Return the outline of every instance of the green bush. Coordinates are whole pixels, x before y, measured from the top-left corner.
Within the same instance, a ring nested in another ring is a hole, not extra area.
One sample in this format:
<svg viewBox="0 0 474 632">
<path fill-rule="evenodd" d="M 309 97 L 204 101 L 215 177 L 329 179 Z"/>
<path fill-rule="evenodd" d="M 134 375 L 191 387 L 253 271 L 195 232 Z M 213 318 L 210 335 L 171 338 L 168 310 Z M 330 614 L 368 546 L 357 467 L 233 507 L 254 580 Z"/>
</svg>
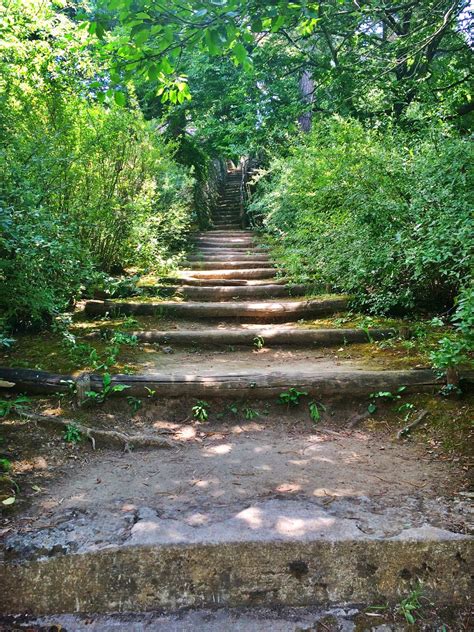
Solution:
<svg viewBox="0 0 474 632">
<path fill-rule="evenodd" d="M 431 131 L 415 138 L 398 132 L 365 129 L 358 121 L 336 117 L 315 125 L 313 132 L 300 140 L 288 157 L 275 159 L 259 184 L 258 194 L 249 208 L 254 224 L 262 223 L 274 237 L 275 252 L 282 266 L 292 277 L 313 279 L 322 289 L 346 292 L 354 296 L 354 305 L 375 313 L 412 310 L 423 308 L 440 310 L 451 307 L 461 287 L 466 284 L 472 265 L 470 246 L 473 226 L 469 197 L 472 190 L 472 149 L 467 141 L 442 131 Z"/>
<path fill-rule="evenodd" d="M 0 19 L 5 26 L 0 54 L 0 294 L 0 314 L 8 326 L 40 326 L 75 300 L 97 271 L 116 272 L 130 266 L 159 268 L 170 265 L 185 242 L 192 210 L 193 182 L 188 169 L 179 165 L 174 158 L 176 147 L 165 141 L 156 124 L 145 120 L 131 93 L 126 107 L 117 107 L 112 94 L 106 95 L 101 70 L 91 47 L 83 46 L 86 36 L 68 16 L 52 4 L 13 0 L 7 9 L 0 7 Z"/>
</svg>

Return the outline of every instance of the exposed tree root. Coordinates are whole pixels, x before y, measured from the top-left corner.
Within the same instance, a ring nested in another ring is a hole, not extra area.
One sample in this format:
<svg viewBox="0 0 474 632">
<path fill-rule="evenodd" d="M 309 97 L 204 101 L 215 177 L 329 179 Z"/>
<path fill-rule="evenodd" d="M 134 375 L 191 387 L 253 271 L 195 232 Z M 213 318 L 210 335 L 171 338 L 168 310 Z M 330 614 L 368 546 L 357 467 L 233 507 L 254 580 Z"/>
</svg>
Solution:
<svg viewBox="0 0 474 632">
<path fill-rule="evenodd" d="M 94 450 L 96 446 L 96 439 L 103 439 L 105 442 L 122 444 L 124 451 L 130 451 L 132 447 L 147 447 L 164 448 L 169 449 L 177 446 L 174 442 L 167 439 L 139 434 L 130 435 L 114 430 L 107 430 L 86 426 L 73 420 L 68 419 L 58 416 L 29 413 L 22 413 L 22 417 L 39 424 L 65 428 L 71 424 L 78 429 L 82 435 L 86 436 L 91 442 Z"/>
<path fill-rule="evenodd" d="M 347 426 L 347 428 L 352 429 L 356 427 L 360 423 L 369 417 L 370 417 L 370 413 L 366 410 L 364 413 L 358 414 L 353 415 L 349 420 Z"/>
<path fill-rule="evenodd" d="M 397 439 L 401 439 L 408 434 L 423 421 L 428 414 L 428 410 L 422 410 L 414 420 L 414 421 L 402 428 L 397 434 Z"/>
</svg>

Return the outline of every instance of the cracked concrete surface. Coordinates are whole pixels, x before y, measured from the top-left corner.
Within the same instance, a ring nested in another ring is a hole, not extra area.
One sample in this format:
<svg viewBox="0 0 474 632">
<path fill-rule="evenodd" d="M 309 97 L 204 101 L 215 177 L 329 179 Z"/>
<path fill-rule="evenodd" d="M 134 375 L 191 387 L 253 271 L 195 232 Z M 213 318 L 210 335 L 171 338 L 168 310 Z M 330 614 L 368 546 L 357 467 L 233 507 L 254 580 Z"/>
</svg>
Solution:
<svg viewBox="0 0 474 632">
<path fill-rule="evenodd" d="M 290 434 L 284 430 L 253 422 L 242 425 L 222 425 L 210 432 L 200 433 L 196 426 L 183 426 L 180 431 L 183 448 L 169 451 L 147 451 L 124 454 L 97 452 L 84 464 L 75 466 L 68 477 L 54 482 L 28 513 L 28 521 L 6 537 L 4 554 L 7 559 L 29 559 L 96 550 L 112 546 L 213 543 L 252 541 L 281 541 L 389 539 L 454 539 L 469 531 L 468 505 L 455 496 L 457 471 L 452 464 L 432 462 L 413 445 L 399 445 L 370 433 L 321 430 L 312 434 Z"/>
</svg>

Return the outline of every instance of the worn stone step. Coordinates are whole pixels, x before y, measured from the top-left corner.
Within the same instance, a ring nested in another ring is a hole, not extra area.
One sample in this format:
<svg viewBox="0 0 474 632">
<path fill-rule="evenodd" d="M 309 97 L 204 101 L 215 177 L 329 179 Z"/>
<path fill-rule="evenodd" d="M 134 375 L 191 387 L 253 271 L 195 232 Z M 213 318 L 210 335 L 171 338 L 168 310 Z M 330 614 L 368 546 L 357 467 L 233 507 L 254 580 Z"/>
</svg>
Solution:
<svg viewBox="0 0 474 632">
<path fill-rule="evenodd" d="M 85 301 L 85 314 L 96 316 L 111 313 L 146 315 L 163 315 L 187 318 L 208 319 L 223 319 L 256 322 L 288 322 L 306 318 L 316 318 L 344 311 L 347 307 L 347 298 L 332 298 L 328 299 L 297 301 L 253 302 L 238 301 L 226 303 L 220 302 L 185 302 L 181 303 L 170 301 L 155 302 L 111 301 Z"/>
<path fill-rule="evenodd" d="M 259 268 L 235 269 L 205 270 L 195 270 L 181 271 L 180 277 L 183 279 L 235 279 L 243 280 L 252 279 L 267 279 L 275 277 L 276 272 L 275 268 L 263 267 L 263 266 Z"/>
<path fill-rule="evenodd" d="M 215 228 L 220 230 L 229 229 L 229 230 L 233 229 L 237 229 L 240 227 L 240 223 L 237 222 L 233 223 L 224 223 L 216 222 L 218 223 L 214 223 Z"/>
<path fill-rule="evenodd" d="M 273 265 L 269 262 L 258 259 L 252 259 L 251 257 L 241 260 L 224 260 L 222 256 L 220 260 L 202 261 L 186 261 L 182 263 L 182 267 L 194 270 L 214 270 L 216 269 L 221 270 L 228 269 L 232 270 L 257 268 L 266 267 Z"/>
<path fill-rule="evenodd" d="M 269 254 L 265 252 L 258 252 L 241 249 L 237 252 L 232 251 L 232 249 L 229 249 L 229 253 L 225 253 L 221 251 L 217 251 L 216 254 L 212 254 L 199 250 L 196 254 L 188 255 L 188 261 L 201 260 L 211 261 L 216 260 L 236 261 L 241 260 L 245 260 L 250 257 L 252 259 L 258 261 L 265 261 L 270 260 Z"/>
<path fill-rule="evenodd" d="M 468 537 L 441 530 L 425 533 L 420 529 L 401 537 L 381 539 L 357 533 L 350 520 L 337 522 L 328 510 L 316 512 L 294 506 L 292 515 L 281 509 L 274 501 L 273 516 L 256 507 L 260 519 L 244 513 L 231 525 L 229 520 L 225 522 L 226 529 L 235 528 L 226 542 L 224 534 L 189 543 L 182 536 L 166 541 L 165 528 L 158 519 L 141 519 L 139 528 L 134 529 L 136 544 L 87 550 L 74 554 L 57 554 L 20 563 L 3 563 L 0 567 L 0 582 L 9 588 L 2 595 L 1 612 L 9 613 L 51 614 L 69 612 L 96 613 L 165 610 L 196 607 L 271 605 L 299 606 L 312 604 L 361 603 L 395 603 L 412 589 L 407 574 L 423 584 L 423 598 L 436 603 L 467 604 L 470 590 L 469 564 L 472 560 L 472 542 Z M 272 530 L 263 528 L 262 523 L 275 525 Z M 252 538 L 251 526 L 254 522 L 257 527 Z M 170 523 L 168 531 L 175 530 L 176 524 Z M 331 536 L 327 533 L 329 523 L 333 532 Z M 284 536 L 277 533 L 288 529 Z"/>
<path fill-rule="evenodd" d="M 240 278 L 194 278 L 190 276 L 191 272 L 181 273 L 185 276 L 177 277 L 166 277 L 162 279 L 162 282 L 172 285 L 185 285 L 211 288 L 213 287 L 228 286 L 241 287 L 239 286 L 254 287 L 258 287 L 261 285 L 285 285 L 291 282 L 287 279 L 282 277 L 280 278 L 273 278 L 270 280 L 267 278 L 258 279 L 252 278 L 248 279 Z M 230 271 L 222 271 L 228 273 Z"/>
<path fill-rule="evenodd" d="M 306 286 L 294 284 L 269 284 L 253 286 L 238 285 L 232 286 L 220 286 L 214 287 L 209 285 L 204 287 L 182 284 L 184 285 L 159 285 L 148 288 L 147 295 L 165 296 L 168 297 L 179 296 L 191 300 L 222 301 L 237 299 L 275 298 L 280 297 L 302 296 L 305 294 Z"/>
<path fill-rule="evenodd" d="M 241 229 L 223 230 L 215 228 L 204 232 L 199 233 L 195 238 L 196 239 L 210 238 L 215 239 L 221 238 L 223 239 L 228 238 L 246 240 L 256 240 L 256 236 L 254 232 L 246 231 L 242 231 Z"/>
<path fill-rule="evenodd" d="M 205 245 L 227 247 L 245 247 L 259 244 L 253 236 L 239 236 L 230 234 L 228 235 L 216 231 L 214 235 L 210 230 L 207 234 L 199 236 L 194 239 L 194 243 L 201 245 Z"/>
<path fill-rule="evenodd" d="M 221 241 L 230 240 L 236 243 L 241 242 L 252 242 L 256 240 L 255 233 L 250 231 L 246 232 L 239 230 L 227 230 L 216 229 L 203 232 L 196 236 L 196 239 L 211 239 Z"/>
<path fill-rule="evenodd" d="M 359 329 L 307 329 L 291 327 L 266 326 L 249 329 L 236 328 L 192 330 L 181 329 L 168 331 L 151 330 L 131 332 L 140 342 L 203 348 L 215 348 L 233 346 L 243 346 L 250 349 L 254 346 L 255 338 L 259 338 L 265 348 L 289 346 L 297 348 L 326 347 L 386 339 L 396 334 L 394 329 L 378 329 L 374 328 L 366 331 Z"/>
<path fill-rule="evenodd" d="M 255 254 L 267 254 L 268 250 L 260 246 L 250 246 L 239 248 L 228 248 L 224 246 L 218 247 L 210 247 L 206 246 L 204 247 L 200 247 L 194 250 L 193 252 L 206 255 L 227 255 L 231 254 L 238 255 L 242 254 L 246 255 L 254 253 Z"/>
</svg>

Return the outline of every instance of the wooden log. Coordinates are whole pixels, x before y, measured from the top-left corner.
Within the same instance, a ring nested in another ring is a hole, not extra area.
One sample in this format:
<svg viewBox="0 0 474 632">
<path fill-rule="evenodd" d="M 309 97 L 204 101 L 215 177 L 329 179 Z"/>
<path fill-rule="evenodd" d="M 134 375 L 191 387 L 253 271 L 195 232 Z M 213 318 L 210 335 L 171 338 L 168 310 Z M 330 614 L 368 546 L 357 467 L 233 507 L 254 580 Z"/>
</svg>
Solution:
<svg viewBox="0 0 474 632">
<path fill-rule="evenodd" d="M 143 303 L 135 302 L 87 301 L 85 305 L 86 314 L 95 316 L 107 313 L 118 313 L 126 315 L 159 315 L 176 316 L 186 318 L 211 319 L 219 318 L 258 322 L 286 322 L 306 318 L 324 316 L 346 310 L 348 301 L 344 298 L 298 301 L 256 302 L 245 302 L 241 301 L 229 302 L 212 302 L 200 303 L 196 302 L 182 303 L 168 301 Z"/>
<path fill-rule="evenodd" d="M 62 392 L 68 392 L 75 383 L 73 376 L 52 373 L 33 369 L 15 368 L 0 367 L 0 379 L 15 384 L 9 389 L 32 394 L 42 394 Z"/>
<path fill-rule="evenodd" d="M 249 396 L 261 398 L 273 397 L 283 391 L 293 387 L 321 397 L 333 397 L 360 396 L 381 390 L 393 391 L 402 385 L 406 387 L 406 392 L 415 392 L 439 388 L 439 381 L 436 374 L 430 370 L 375 371 L 339 370 L 309 371 L 289 370 L 280 372 L 257 373 L 247 372 L 212 375 L 168 374 L 119 375 L 113 377 L 112 384 L 124 384 L 130 387 L 126 391 L 128 395 L 146 396 L 148 387 L 156 391 L 157 396 L 176 397 L 188 396 L 193 397 L 234 397 Z M 101 387 L 102 381 L 99 376 L 96 386 Z"/>
<path fill-rule="evenodd" d="M 263 372 L 244 371 L 225 374 L 153 373 L 130 375 L 112 375 L 112 386 L 120 384 L 127 386 L 126 390 L 113 394 L 113 397 L 130 396 L 146 396 L 151 388 L 159 396 L 169 398 L 186 396 L 199 398 L 212 397 L 229 398 L 242 397 L 263 398 L 272 397 L 292 387 L 309 392 L 308 395 L 322 397 L 341 397 L 366 395 L 372 392 L 382 390 L 394 391 L 401 386 L 406 386 L 406 392 L 417 392 L 439 388 L 440 382 L 435 372 L 427 369 L 417 370 L 375 371 L 349 370 L 294 370 Z M 71 376 L 62 376 L 26 369 L 10 369 L 0 368 L 0 378 L 12 381 L 11 376 L 16 375 L 15 390 L 27 393 L 49 393 L 61 390 L 60 381 L 72 380 Z M 103 385 L 103 379 L 101 375 L 91 374 L 91 390 L 100 391 Z M 462 376 L 466 385 L 472 388 L 474 377 L 473 373 Z"/>
<path fill-rule="evenodd" d="M 368 337 L 366 331 L 359 329 L 310 329 L 288 328 L 283 330 L 262 328 L 253 330 L 230 329 L 206 330 L 183 330 L 161 331 L 155 330 L 130 332 L 141 342 L 181 346 L 196 346 L 208 348 L 235 346 L 243 346 L 253 349 L 255 337 L 261 336 L 264 347 L 272 347 L 285 346 L 300 347 L 337 346 L 345 344 L 368 342 Z M 369 331 L 371 340 L 381 340 L 395 335 L 397 331 L 389 329 L 373 329 Z M 94 332 L 94 336 L 98 336 L 100 332 Z"/>
</svg>

